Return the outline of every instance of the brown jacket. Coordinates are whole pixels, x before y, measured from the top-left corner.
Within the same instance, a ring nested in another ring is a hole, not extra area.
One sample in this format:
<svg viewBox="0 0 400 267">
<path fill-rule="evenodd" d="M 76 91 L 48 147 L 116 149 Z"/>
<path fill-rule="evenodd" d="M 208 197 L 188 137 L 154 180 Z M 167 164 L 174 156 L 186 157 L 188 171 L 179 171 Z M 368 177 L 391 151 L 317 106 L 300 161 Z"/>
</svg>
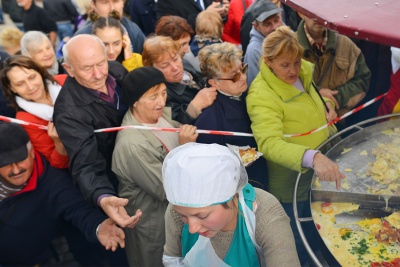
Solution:
<svg viewBox="0 0 400 267">
<path fill-rule="evenodd" d="M 297 33 L 299 42 L 305 49 L 303 58 L 315 64 L 313 77 L 315 82 L 319 88 L 327 88 L 340 92 L 336 97 L 339 104 L 337 108 L 338 115 L 341 115 L 353 108 L 362 100 L 368 91 L 370 78 L 371 74 L 367 66 L 363 55 L 358 47 L 347 37 L 328 29 L 328 41 L 325 52 L 322 56 L 318 56 L 310 45 L 304 30 L 304 20 L 299 25 Z"/>
</svg>

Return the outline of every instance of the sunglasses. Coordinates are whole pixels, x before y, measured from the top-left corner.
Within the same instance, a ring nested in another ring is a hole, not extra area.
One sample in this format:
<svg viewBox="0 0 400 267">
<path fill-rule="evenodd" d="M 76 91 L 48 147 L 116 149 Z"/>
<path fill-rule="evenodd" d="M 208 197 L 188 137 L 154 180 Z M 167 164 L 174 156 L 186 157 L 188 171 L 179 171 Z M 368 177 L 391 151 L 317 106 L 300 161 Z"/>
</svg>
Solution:
<svg viewBox="0 0 400 267">
<path fill-rule="evenodd" d="M 241 76 L 241 74 L 246 74 L 248 70 L 248 64 L 244 64 L 241 70 L 235 74 L 232 78 L 218 78 L 218 80 L 228 80 L 233 82 L 234 83 L 238 82 L 240 80 Z"/>
</svg>

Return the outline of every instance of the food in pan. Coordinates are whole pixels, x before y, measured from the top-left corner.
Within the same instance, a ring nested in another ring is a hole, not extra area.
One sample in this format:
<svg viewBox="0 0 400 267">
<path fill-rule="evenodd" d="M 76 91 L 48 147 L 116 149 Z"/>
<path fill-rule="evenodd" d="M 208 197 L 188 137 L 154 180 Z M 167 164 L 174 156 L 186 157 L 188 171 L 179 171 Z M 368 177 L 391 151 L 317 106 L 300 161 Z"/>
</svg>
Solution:
<svg viewBox="0 0 400 267">
<path fill-rule="evenodd" d="M 326 245 L 331 252 L 342 266 L 399 266 L 391 262 L 400 263 L 400 212 L 396 212 L 387 217 L 367 219 L 356 221 L 349 220 L 349 223 L 344 223 L 338 224 L 335 220 L 335 215 L 345 212 L 350 212 L 358 209 L 359 205 L 351 203 L 325 202 L 316 201 L 311 204 L 312 214 L 314 221 L 319 232 Z M 389 263 L 393 265 L 384 265 Z"/>
</svg>

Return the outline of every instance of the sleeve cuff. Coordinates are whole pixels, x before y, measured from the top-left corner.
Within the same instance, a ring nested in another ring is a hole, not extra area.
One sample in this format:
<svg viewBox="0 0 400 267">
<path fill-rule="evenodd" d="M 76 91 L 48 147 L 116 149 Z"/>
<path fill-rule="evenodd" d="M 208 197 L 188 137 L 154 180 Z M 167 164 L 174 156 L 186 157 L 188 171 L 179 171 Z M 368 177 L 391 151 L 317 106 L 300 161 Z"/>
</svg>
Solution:
<svg viewBox="0 0 400 267">
<path fill-rule="evenodd" d="M 302 160 L 302 167 L 305 168 L 313 168 L 313 160 L 316 153 L 320 153 L 319 152 L 318 150 L 307 150 L 304 154 Z"/>
<path fill-rule="evenodd" d="M 100 206 L 100 202 L 103 198 L 107 197 L 110 197 L 114 195 L 108 194 L 103 194 L 101 195 L 97 198 L 97 206 L 102 207 Z"/>
</svg>

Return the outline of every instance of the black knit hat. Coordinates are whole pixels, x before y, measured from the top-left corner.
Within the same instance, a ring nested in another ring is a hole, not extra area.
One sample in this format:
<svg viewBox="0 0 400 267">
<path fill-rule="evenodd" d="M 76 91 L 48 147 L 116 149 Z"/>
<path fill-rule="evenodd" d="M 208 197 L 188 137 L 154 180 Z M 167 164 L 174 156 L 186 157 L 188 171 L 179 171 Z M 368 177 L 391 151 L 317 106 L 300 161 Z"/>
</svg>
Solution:
<svg viewBox="0 0 400 267">
<path fill-rule="evenodd" d="M 128 74 L 125 78 L 123 82 L 122 92 L 125 103 L 129 106 L 131 106 L 144 94 L 150 89 L 156 85 L 167 82 L 162 72 L 154 67 L 146 66 L 147 67 L 142 67 L 135 69 Z"/>
<path fill-rule="evenodd" d="M 13 163 L 19 162 L 26 159 L 28 156 L 27 143 L 29 142 L 29 138 L 27 134 L 23 128 L 19 125 L 12 123 L 4 122 L 0 122 L 0 168 Z"/>
</svg>

